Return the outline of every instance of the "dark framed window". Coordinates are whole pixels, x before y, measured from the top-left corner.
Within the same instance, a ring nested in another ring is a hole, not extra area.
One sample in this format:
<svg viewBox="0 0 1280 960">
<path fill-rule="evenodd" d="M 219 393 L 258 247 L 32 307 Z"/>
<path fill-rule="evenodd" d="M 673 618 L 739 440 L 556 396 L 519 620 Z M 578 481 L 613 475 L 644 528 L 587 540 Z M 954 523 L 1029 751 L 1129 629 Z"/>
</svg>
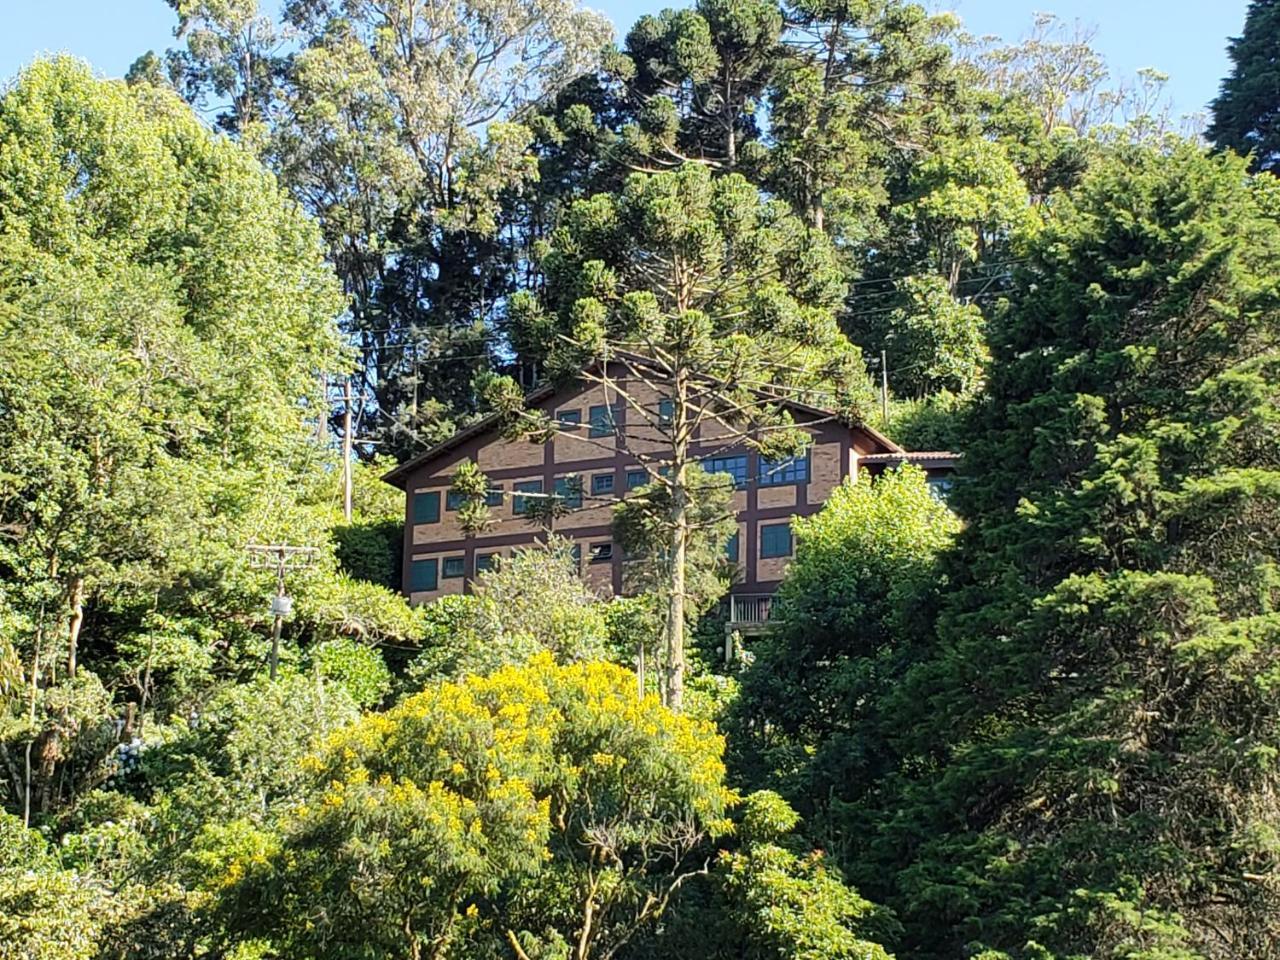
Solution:
<svg viewBox="0 0 1280 960">
<path fill-rule="evenodd" d="M 543 488 L 541 479 L 515 483 L 513 489 L 512 507 L 514 515 L 523 515 L 527 510 L 529 499 L 518 494 L 522 493 L 541 493 Z"/>
<path fill-rule="evenodd" d="M 942 502 L 946 502 L 952 490 L 954 481 L 950 476 L 939 476 L 928 478 L 927 482 L 931 493 Z"/>
<path fill-rule="evenodd" d="M 735 456 L 713 457 L 702 460 L 701 464 L 704 470 L 709 473 L 725 473 L 732 477 L 735 487 L 741 489 L 746 487 L 748 478 L 748 463 L 746 455 L 739 455 Z"/>
<path fill-rule="evenodd" d="M 791 556 L 792 550 L 792 536 L 789 522 L 773 524 L 766 524 L 761 526 L 760 531 L 761 540 L 760 545 L 760 558 L 774 558 Z"/>
<path fill-rule="evenodd" d="M 590 555 L 590 563 L 598 563 L 611 561 L 613 556 L 613 547 L 612 543 L 599 543 L 591 546 Z"/>
<path fill-rule="evenodd" d="M 554 490 L 556 496 L 572 509 L 577 509 L 582 506 L 583 490 L 581 480 L 576 474 L 568 476 L 556 478 Z"/>
<path fill-rule="evenodd" d="M 730 562 L 737 563 L 739 559 L 740 541 L 739 535 L 736 531 L 728 540 L 725 545 L 725 556 Z"/>
<path fill-rule="evenodd" d="M 580 426 L 582 421 L 582 413 L 580 409 L 574 409 L 570 410 L 563 410 L 556 413 L 556 418 L 561 428 L 573 430 Z"/>
<path fill-rule="evenodd" d="M 477 554 L 475 560 L 476 573 L 493 569 L 497 564 L 500 557 L 499 553 L 495 552 L 491 553 Z"/>
<path fill-rule="evenodd" d="M 447 511 L 455 511 L 461 508 L 466 499 L 460 491 L 448 490 L 446 496 L 445 507 Z"/>
<path fill-rule="evenodd" d="M 465 557 L 461 556 L 445 557 L 442 563 L 442 577 L 446 579 L 453 579 L 465 576 Z"/>
<path fill-rule="evenodd" d="M 574 544 L 571 549 L 570 554 L 576 571 L 581 573 L 582 559 L 582 548 L 580 544 Z"/>
<path fill-rule="evenodd" d="M 427 591 L 436 589 L 438 585 L 438 560 L 434 558 L 413 560 L 410 569 L 410 588 L 411 592 Z"/>
<path fill-rule="evenodd" d="M 491 507 L 497 507 L 502 505 L 503 501 L 503 486 L 500 484 L 494 484 L 488 489 L 485 499 L 486 504 Z"/>
<path fill-rule="evenodd" d="M 803 455 L 781 459 L 776 461 L 761 457 L 758 481 L 761 486 L 776 486 L 807 482 L 809 478 L 809 456 L 807 450 Z"/>
<path fill-rule="evenodd" d="M 596 438 L 611 436 L 615 433 L 615 420 L 614 411 L 608 406 L 591 406 L 589 410 L 589 437 Z"/>
<path fill-rule="evenodd" d="M 422 493 L 415 493 L 413 500 L 413 521 L 414 525 L 440 522 L 440 491 Z"/>
<path fill-rule="evenodd" d="M 671 426 L 674 420 L 674 402 L 669 399 L 661 399 L 658 405 L 658 421 L 660 426 L 665 427 Z"/>
<path fill-rule="evenodd" d="M 626 490 L 632 490 L 647 484 L 649 479 L 646 471 L 642 470 L 628 470 L 626 474 Z"/>
<path fill-rule="evenodd" d="M 608 494 L 613 492 L 615 478 L 613 473 L 602 473 L 593 475 L 591 479 L 591 490 L 592 494 Z"/>
</svg>

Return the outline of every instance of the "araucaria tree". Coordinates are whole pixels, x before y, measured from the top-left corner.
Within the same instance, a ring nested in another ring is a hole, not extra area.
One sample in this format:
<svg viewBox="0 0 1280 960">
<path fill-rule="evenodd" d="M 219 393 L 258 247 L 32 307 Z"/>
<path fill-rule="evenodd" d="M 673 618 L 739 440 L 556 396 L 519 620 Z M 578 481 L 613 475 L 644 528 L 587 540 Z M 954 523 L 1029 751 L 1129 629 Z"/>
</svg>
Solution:
<svg viewBox="0 0 1280 960">
<path fill-rule="evenodd" d="M 1224 79 L 1220 93 L 1212 105 L 1213 121 L 1206 134 L 1219 147 L 1233 149 L 1242 154 L 1252 154 L 1255 169 L 1280 173 L 1280 3 L 1275 0 L 1251 0 L 1242 35 L 1232 40 L 1227 50 L 1234 64 L 1231 75 Z"/>
<path fill-rule="evenodd" d="M 618 194 L 599 194 L 572 204 L 540 257 L 546 280 L 542 298 L 522 294 L 512 299 L 509 318 L 512 340 L 526 357 L 539 358 L 552 379 L 586 381 L 601 388 L 613 413 L 608 423 L 593 425 L 594 442 L 635 455 L 654 482 L 669 490 L 666 536 L 665 692 L 668 704 L 678 709 L 683 697 L 686 572 L 694 495 L 690 482 L 690 465 L 723 450 L 750 445 L 772 462 L 802 453 L 808 437 L 794 425 L 791 402 L 810 401 L 854 421 L 868 408 L 871 395 L 860 353 L 842 335 L 833 316 L 844 289 L 832 250 L 822 234 L 806 227 L 783 203 L 762 200 L 757 188 L 736 173 L 716 179 L 704 165 L 686 164 L 669 173 L 632 175 Z M 525 409 L 521 391 L 510 379 L 495 379 L 486 391 L 514 434 L 539 435 L 558 428 L 546 415 Z"/>
</svg>

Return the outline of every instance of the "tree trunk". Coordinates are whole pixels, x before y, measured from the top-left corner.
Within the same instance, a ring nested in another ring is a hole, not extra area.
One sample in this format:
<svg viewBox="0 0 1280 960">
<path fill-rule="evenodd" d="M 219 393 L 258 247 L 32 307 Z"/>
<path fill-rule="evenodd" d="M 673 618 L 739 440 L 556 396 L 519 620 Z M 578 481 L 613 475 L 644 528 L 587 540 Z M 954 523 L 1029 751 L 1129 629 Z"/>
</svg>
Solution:
<svg viewBox="0 0 1280 960">
<path fill-rule="evenodd" d="M 68 590 L 68 600 L 70 608 L 70 616 L 68 634 L 69 647 L 68 652 L 68 678 L 74 678 L 77 668 L 78 641 L 83 621 L 83 607 L 85 596 L 84 581 L 83 577 L 76 576 L 72 581 Z"/>
<path fill-rule="evenodd" d="M 671 513 L 669 520 L 669 550 L 670 564 L 665 631 L 666 651 L 666 705 L 677 712 L 682 710 L 685 664 L 685 617 L 686 569 L 688 534 L 688 492 L 686 487 L 688 450 L 687 390 L 683 371 L 678 371 L 675 378 L 675 393 L 673 405 L 671 476 L 672 480 Z"/>
</svg>

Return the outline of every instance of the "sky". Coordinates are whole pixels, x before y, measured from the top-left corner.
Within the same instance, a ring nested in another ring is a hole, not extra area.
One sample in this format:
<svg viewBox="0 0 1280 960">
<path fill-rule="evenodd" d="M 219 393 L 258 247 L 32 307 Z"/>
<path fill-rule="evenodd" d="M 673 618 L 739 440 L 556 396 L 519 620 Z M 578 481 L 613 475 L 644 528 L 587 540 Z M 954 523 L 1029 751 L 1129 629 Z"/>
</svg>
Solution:
<svg viewBox="0 0 1280 960">
<path fill-rule="evenodd" d="M 1170 75 L 1168 90 L 1175 117 L 1202 111 L 1213 98 L 1228 67 L 1225 49 L 1228 38 L 1241 32 L 1247 0 L 934 0 L 931 6 L 953 9 L 961 15 L 969 32 L 1017 40 L 1029 30 L 1035 10 L 1044 10 L 1097 29 L 1094 45 L 1105 55 L 1116 78 L 1131 79 L 1140 68 L 1154 67 Z M 165 0 L 0 0 L 0 81 L 10 77 L 39 54 L 65 51 L 81 56 L 106 76 L 122 76 L 134 58 L 149 49 L 162 50 L 173 44 L 174 15 Z M 609 15 L 621 35 L 639 15 L 667 6 L 684 6 L 686 0 L 587 0 L 587 4 Z"/>
</svg>

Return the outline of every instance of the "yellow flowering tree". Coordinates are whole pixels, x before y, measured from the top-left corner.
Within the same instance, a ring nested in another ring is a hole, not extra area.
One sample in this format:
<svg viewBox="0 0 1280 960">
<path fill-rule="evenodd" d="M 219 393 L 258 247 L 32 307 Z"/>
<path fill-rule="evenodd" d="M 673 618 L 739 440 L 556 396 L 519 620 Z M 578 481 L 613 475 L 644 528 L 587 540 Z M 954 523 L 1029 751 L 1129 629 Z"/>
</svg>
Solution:
<svg viewBox="0 0 1280 960">
<path fill-rule="evenodd" d="M 686 879 L 706 871 L 704 842 L 720 831 L 731 794 L 724 785 L 723 742 L 710 725 L 669 712 L 653 698 L 638 699 L 633 674 L 605 662 L 558 666 L 546 653 L 521 666 L 428 687 L 385 713 L 372 714 L 332 737 L 322 753 L 308 762 L 316 786 L 310 798 L 281 822 L 274 836 L 224 859 L 218 916 L 230 941 L 267 937 L 282 956 L 409 958 L 571 956 L 580 960 L 609 956 L 659 914 Z"/>
</svg>

